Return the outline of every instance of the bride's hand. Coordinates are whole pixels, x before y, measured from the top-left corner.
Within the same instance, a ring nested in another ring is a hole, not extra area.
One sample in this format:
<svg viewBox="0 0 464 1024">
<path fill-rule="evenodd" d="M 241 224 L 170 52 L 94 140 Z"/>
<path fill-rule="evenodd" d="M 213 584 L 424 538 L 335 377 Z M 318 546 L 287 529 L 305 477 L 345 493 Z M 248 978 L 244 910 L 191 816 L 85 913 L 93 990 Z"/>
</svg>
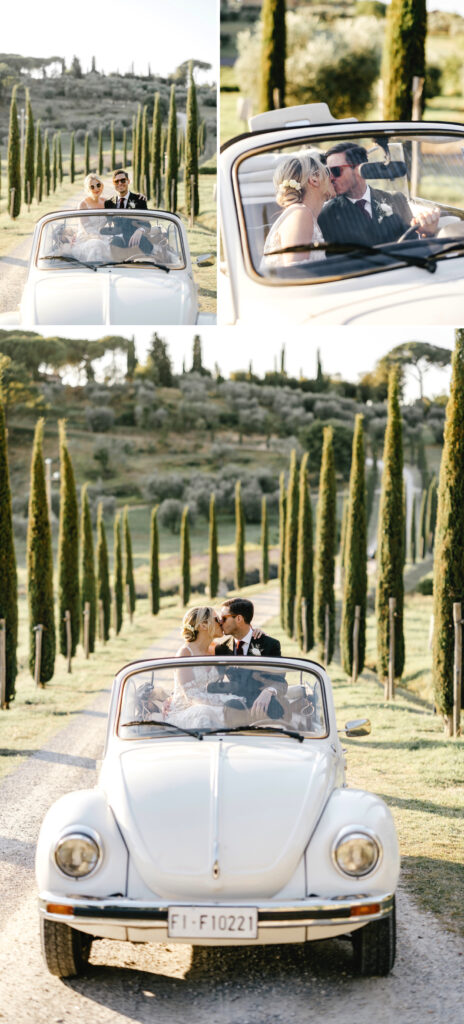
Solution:
<svg viewBox="0 0 464 1024">
<path fill-rule="evenodd" d="M 254 628 L 252 632 L 252 635 L 253 639 L 259 639 L 263 636 L 263 632 L 262 630 L 258 628 Z"/>
</svg>

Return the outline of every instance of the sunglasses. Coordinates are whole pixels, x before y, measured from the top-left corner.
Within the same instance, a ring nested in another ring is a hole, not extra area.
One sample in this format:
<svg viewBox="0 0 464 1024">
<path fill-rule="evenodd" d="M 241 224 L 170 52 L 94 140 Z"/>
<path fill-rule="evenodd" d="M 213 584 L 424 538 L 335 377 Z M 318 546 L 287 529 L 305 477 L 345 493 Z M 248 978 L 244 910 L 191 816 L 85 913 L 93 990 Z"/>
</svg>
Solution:
<svg viewBox="0 0 464 1024">
<path fill-rule="evenodd" d="M 121 178 L 117 179 L 114 179 L 114 183 L 115 185 L 120 184 L 127 183 L 125 182 L 129 180 L 126 178 Z"/>
<path fill-rule="evenodd" d="M 222 621 L 220 617 L 215 616 L 214 620 L 217 624 L 222 625 Z"/>
<path fill-rule="evenodd" d="M 352 167 L 353 165 L 347 163 L 332 167 L 328 167 L 328 171 L 330 175 L 335 178 L 340 177 L 345 167 Z"/>
<path fill-rule="evenodd" d="M 97 190 L 101 188 L 102 186 L 103 188 L 102 183 L 100 183 L 93 185 L 91 183 L 90 187 L 90 190 Z"/>
</svg>

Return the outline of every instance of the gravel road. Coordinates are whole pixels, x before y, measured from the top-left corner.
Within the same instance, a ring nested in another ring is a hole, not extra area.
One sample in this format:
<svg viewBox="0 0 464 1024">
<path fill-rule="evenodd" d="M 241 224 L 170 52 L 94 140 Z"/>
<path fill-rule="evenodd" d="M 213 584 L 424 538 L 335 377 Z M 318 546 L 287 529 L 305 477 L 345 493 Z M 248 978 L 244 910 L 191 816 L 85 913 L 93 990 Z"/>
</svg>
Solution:
<svg viewBox="0 0 464 1024">
<path fill-rule="evenodd" d="M 387 979 L 358 979 L 351 976 L 351 944 L 337 940 L 300 946 L 216 950 L 172 945 L 136 945 L 106 941 L 93 943 L 90 969 L 85 977 L 64 982 L 50 975 L 42 963 L 39 947 L 36 896 L 33 868 L 35 843 L 42 818 L 50 803 L 68 790 L 94 785 L 97 759 L 102 755 L 109 688 L 47 744 L 4 780 L 0 788 L 0 1024 L 116 1024 L 128 1022 L 173 1024 L 269 1024 L 302 1024 L 322 1018 L 330 1024 L 370 1024 L 377 1019 L 384 1024 L 422 1024 L 426 1021 L 455 1024 L 463 1019 L 463 942 L 441 930 L 432 915 L 419 912 L 403 890 L 399 895 L 399 946 L 394 972 Z M 277 591 L 256 598 L 256 621 L 262 624 L 276 611 Z M 157 653 L 172 654 L 179 644 L 178 633 L 171 633 L 156 647 Z"/>
<path fill-rule="evenodd" d="M 32 234 L 17 246 L 7 255 L 0 259 L 0 313 L 16 312 L 19 306 L 27 274 L 27 270 L 32 242 Z"/>
</svg>

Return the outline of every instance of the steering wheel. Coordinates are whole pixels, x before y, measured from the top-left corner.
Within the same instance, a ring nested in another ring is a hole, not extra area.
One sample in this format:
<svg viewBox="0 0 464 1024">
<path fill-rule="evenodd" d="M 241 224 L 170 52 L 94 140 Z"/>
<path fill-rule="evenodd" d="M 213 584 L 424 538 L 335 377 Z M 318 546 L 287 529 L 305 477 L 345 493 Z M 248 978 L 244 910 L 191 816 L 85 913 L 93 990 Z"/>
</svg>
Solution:
<svg viewBox="0 0 464 1024">
<path fill-rule="evenodd" d="M 417 228 L 411 225 L 397 240 L 398 244 L 408 239 L 413 237 L 418 238 L 420 237 Z"/>
</svg>

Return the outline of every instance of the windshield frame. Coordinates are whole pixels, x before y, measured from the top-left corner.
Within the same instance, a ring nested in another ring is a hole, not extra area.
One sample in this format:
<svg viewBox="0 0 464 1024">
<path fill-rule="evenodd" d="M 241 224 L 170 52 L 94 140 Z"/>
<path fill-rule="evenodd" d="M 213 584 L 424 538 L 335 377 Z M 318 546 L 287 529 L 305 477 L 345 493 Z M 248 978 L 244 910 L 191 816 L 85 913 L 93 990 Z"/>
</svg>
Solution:
<svg viewBox="0 0 464 1024">
<path fill-rule="evenodd" d="M 300 148 L 308 144 L 316 145 L 323 140 L 343 141 L 382 135 L 387 141 L 394 141 L 395 137 L 422 137 L 426 135 L 454 138 L 461 136 L 464 148 L 464 124 L 443 122 L 367 122 L 357 123 L 340 121 L 328 124 L 295 125 L 284 128 L 272 128 L 239 136 L 240 141 L 255 137 L 257 141 L 267 135 L 272 135 L 273 142 L 264 141 L 238 154 L 232 162 L 230 169 L 233 199 L 238 224 L 242 257 L 246 274 L 255 283 L 265 287 L 297 287 L 329 283 L 407 268 L 407 261 L 401 259 L 401 249 L 398 253 L 398 260 L 392 259 L 391 263 L 371 266 L 356 270 L 350 269 L 348 257 L 346 272 L 291 277 L 261 274 L 256 268 L 252 256 L 239 180 L 239 169 L 243 162 L 259 154 L 289 148 L 293 146 Z M 387 243 L 391 247 L 398 243 Z M 287 140 L 286 133 L 292 136 Z M 378 251 L 382 255 L 382 246 Z M 421 239 L 422 244 L 428 240 Z"/>
<path fill-rule="evenodd" d="M 165 211 L 151 210 L 123 210 L 108 208 L 96 210 L 61 210 L 45 215 L 37 225 L 36 230 L 37 234 L 32 257 L 34 267 L 39 271 L 47 272 L 57 270 L 57 266 L 48 265 L 53 263 L 53 259 L 48 260 L 40 251 L 43 243 L 43 233 L 50 223 L 74 217 L 96 217 L 116 215 L 121 217 L 152 220 L 156 217 L 174 225 L 180 242 L 180 252 L 182 256 L 182 265 L 165 265 L 172 272 L 186 270 L 188 264 L 182 224 L 177 217 Z M 148 261 L 140 257 L 140 262 L 116 263 L 110 265 L 102 264 L 96 264 L 91 260 L 87 263 L 80 261 L 68 264 L 68 269 L 78 269 L 80 265 L 84 268 L 96 266 L 96 270 L 151 269 L 153 265 Z"/>
<path fill-rule="evenodd" d="M 123 728 L 120 721 L 123 704 L 124 691 L 130 679 L 142 672 L 153 671 L 172 667 L 173 671 L 177 668 L 186 666 L 205 665 L 209 667 L 235 663 L 235 657 L 231 656 L 217 656 L 151 659 L 145 663 L 141 662 L 127 666 L 123 672 L 119 687 L 118 700 L 114 718 L 113 735 L 120 742 L 134 742 L 140 740 L 156 740 L 171 737 L 185 737 L 185 731 L 161 727 L 158 734 L 150 736 L 138 735 L 124 736 L 119 729 Z M 325 733 L 301 732 L 305 740 L 327 740 L 335 723 L 331 718 L 322 665 L 305 659 L 259 657 L 259 666 L 268 666 L 282 672 L 300 670 L 312 675 L 319 684 L 323 708 L 325 728 Z M 276 720 L 275 730 L 270 719 L 268 724 L 250 730 L 245 724 L 242 733 L 248 735 L 277 736 L 285 734 L 278 731 L 278 727 L 282 728 L 281 720 Z M 225 727 L 219 730 L 215 725 L 211 730 L 194 729 L 207 738 L 211 735 L 240 735 L 240 732 L 229 730 Z M 255 666 L 258 658 L 248 655 L 241 658 L 240 666 Z M 288 729 L 289 734 L 296 732 L 289 722 Z"/>
</svg>

